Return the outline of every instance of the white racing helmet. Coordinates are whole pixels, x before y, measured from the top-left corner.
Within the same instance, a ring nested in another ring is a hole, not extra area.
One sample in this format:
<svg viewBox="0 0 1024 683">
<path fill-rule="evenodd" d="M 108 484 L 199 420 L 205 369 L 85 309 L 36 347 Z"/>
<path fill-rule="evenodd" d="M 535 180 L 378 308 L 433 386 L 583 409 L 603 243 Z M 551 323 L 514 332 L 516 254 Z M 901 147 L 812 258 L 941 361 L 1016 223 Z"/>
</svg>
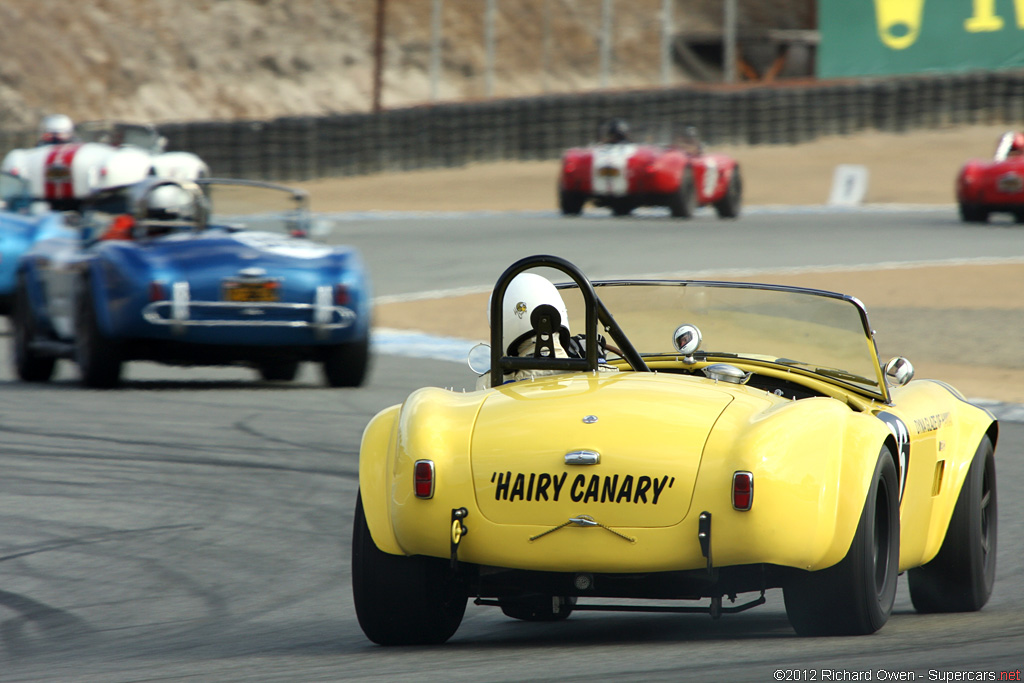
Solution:
<svg viewBox="0 0 1024 683">
<path fill-rule="evenodd" d="M 132 204 L 137 227 L 145 234 L 153 235 L 181 229 L 201 230 L 205 227 L 208 211 L 205 195 L 195 183 L 184 181 L 161 180 L 153 179 L 142 183 L 133 190 Z"/>
<path fill-rule="evenodd" d="M 39 134 L 41 142 L 48 143 L 64 143 L 72 140 L 74 132 L 74 125 L 70 117 L 62 114 L 53 114 L 43 118 L 40 124 Z"/>
<path fill-rule="evenodd" d="M 527 272 L 518 274 L 509 284 L 505 292 L 502 308 L 502 327 L 504 351 L 507 355 L 517 355 L 519 345 L 533 333 L 531 315 L 538 306 L 548 304 L 554 307 L 561 317 L 561 325 L 568 330 L 569 324 L 567 308 L 559 292 L 551 282 L 542 276 Z M 488 307 L 488 318 L 490 324 L 490 301 Z"/>
</svg>

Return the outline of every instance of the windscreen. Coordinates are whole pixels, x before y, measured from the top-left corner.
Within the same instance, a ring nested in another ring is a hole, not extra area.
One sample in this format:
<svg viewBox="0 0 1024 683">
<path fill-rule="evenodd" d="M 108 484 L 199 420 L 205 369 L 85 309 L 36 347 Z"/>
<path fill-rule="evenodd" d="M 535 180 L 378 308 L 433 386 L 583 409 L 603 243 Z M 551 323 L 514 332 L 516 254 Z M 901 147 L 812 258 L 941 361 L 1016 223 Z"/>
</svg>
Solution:
<svg viewBox="0 0 1024 683">
<path fill-rule="evenodd" d="M 83 142 L 93 142 L 119 146 L 123 145 L 136 147 L 153 152 L 160 151 L 162 138 L 157 130 L 150 126 L 126 124 L 110 122 L 82 122 L 75 127 L 75 135 Z"/>
<path fill-rule="evenodd" d="M 211 226 L 223 226 L 242 229 L 252 229 L 271 232 L 292 232 L 308 230 L 309 214 L 298 197 L 285 188 L 255 184 L 225 183 L 215 181 L 201 184 L 210 201 L 211 213 L 209 222 Z"/>
<path fill-rule="evenodd" d="M 664 282 L 624 282 L 620 283 L 595 283 L 596 293 L 641 355 L 675 353 L 672 334 L 681 323 L 699 327 L 703 339 L 698 353 L 727 358 L 747 359 L 801 368 L 879 395 L 881 376 L 874 344 L 862 306 L 852 298 L 814 290 L 720 283 Z M 574 332 L 585 320 L 579 292 L 564 291 Z"/>
</svg>

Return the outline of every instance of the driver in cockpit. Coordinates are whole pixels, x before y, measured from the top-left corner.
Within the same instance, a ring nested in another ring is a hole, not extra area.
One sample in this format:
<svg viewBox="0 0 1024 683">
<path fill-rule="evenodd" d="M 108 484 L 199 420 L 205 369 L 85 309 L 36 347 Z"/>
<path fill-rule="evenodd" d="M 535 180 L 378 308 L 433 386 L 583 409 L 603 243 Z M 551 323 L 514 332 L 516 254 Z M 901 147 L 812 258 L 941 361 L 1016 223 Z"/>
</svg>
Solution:
<svg viewBox="0 0 1024 683">
<path fill-rule="evenodd" d="M 571 335 L 567 308 L 557 288 L 547 279 L 537 274 L 526 272 L 515 276 L 506 289 L 502 306 L 502 353 L 507 356 L 522 357 L 534 357 L 537 346 L 537 333 L 531 322 L 532 313 L 542 305 L 551 305 L 558 314 L 561 322 L 552 344 L 556 358 L 586 358 L 585 335 Z M 504 381 L 508 382 L 564 373 L 566 370 L 542 369 L 521 369 L 504 375 Z M 607 348 L 621 355 L 614 347 L 608 346 L 602 336 L 598 335 L 598 354 L 601 370 L 613 371 L 618 368 L 604 364 Z M 490 387 L 490 372 L 478 378 L 477 389 Z M 488 320 L 490 324 L 491 300 L 488 304 Z"/>
<path fill-rule="evenodd" d="M 505 292 L 502 307 L 503 355 L 522 357 L 533 356 L 536 348 L 536 331 L 532 328 L 531 315 L 537 307 L 547 304 L 553 306 L 561 317 L 561 326 L 553 345 L 556 358 L 581 358 L 583 354 L 578 340 L 572 338 L 569 327 L 569 318 L 566 306 L 559 292 L 551 282 L 542 276 L 529 272 L 517 275 L 509 284 Z M 505 382 L 514 381 L 565 372 L 561 370 L 542 370 L 524 369 L 505 374 Z M 490 373 L 485 373 L 478 381 L 478 388 L 490 387 Z M 488 319 L 490 324 L 491 303 L 489 299 L 488 306 Z"/>
</svg>

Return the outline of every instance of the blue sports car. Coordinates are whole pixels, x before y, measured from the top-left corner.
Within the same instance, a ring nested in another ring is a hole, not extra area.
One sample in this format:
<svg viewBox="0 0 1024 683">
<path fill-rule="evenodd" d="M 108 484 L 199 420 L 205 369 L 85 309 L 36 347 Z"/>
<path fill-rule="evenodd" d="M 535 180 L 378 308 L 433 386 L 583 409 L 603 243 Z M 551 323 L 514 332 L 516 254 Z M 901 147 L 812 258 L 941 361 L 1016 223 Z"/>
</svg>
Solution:
<svg viewBox="0 0 1024 683">
<path fill-rule="evenodd" d="M 195 182 L 155 179 L 97 196 L 84 215 L 81 230 L 38 242 L 18 263 L 11 317 L 15 367 L 23 381 L 48 382 L 60 357 L 75 360 L 85 386 L 101 388 L 118 385 L 126 361 L 145 360 L 181 365 L 245 365 L 255 368 L 264 380 L 292 381 L 302 361 L 320 363 L 327 386 L 358 386 L 364 381 L 369 361 L 371 298 L 369 278 L 360 254 L 355 248 L 328 246 L 308 239 L 315 226 L 304 192 L 276 184 L 240 180 L 204 179 Z"/>
<path fill-rule="evenodd" d="M 0 175 L 0 316 L 10 313 L 14 290 L 15 274 L 19 257 L 30 249 L 36 241 L 53 237 L 74 235 L 73 229 L 67 225 L 67 213 L 51 210 L 45 202 L 35 201 L 31 194 L 28 181 L 22 177 L 3 171 Z"/>
</svg>

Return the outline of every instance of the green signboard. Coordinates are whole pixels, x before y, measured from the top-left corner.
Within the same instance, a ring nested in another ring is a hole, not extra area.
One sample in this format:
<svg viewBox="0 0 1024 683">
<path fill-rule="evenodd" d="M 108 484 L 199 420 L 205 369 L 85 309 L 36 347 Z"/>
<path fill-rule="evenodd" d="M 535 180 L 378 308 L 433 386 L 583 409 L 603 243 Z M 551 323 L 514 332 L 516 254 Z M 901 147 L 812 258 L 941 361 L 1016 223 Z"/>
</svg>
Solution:
<svg viewBox="0 0 1024 683">
<path fill-rule="evenodd" d="M 864 75 L 889 75 L 922 72 L 940 72 L 1024 68 L 1024 0 L 818 0 L 818 20 L 821 39 L 817 60 L 817 73 L 820 79 Z"/>
</svg>

